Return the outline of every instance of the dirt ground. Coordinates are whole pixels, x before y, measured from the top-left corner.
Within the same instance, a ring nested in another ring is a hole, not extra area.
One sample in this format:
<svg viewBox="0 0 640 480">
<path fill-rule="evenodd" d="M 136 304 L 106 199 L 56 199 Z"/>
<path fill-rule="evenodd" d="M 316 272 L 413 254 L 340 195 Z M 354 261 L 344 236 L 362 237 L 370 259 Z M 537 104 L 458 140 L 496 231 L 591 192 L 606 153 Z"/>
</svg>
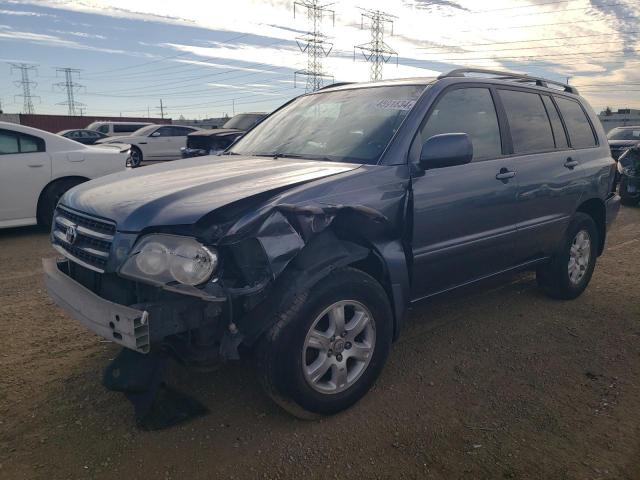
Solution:
<svg viewBox="0 0 640 480">
<path fill-rule="evenodd" d="M 107 391 L 99 384 L 102 370 L 118 351 L 114 345 L 102 341 L 62 313 L 47 297 L 41 277 L 40 257 L 53 255 L 46 234 L 36 229 L 14 229 L 0 233 L 0 479 L 114 478 L 425 478 L 640 479 L 640 208 L 623 208 L 586 294 L 572 302 L 551 301 L 538 291 L 531 273 L 437 298 L 414 309 L 376 387 L 357 406 L 339 415 L 314 422 L 296 420 L 271 403 L 258 386 L 249 360 L 209 375 L 172 369 L 173 384 L 207 404 L 211 414 L 165 431 L 148 433 L 135 430 L 131 407 L 121 395 Z"/>
</svg>

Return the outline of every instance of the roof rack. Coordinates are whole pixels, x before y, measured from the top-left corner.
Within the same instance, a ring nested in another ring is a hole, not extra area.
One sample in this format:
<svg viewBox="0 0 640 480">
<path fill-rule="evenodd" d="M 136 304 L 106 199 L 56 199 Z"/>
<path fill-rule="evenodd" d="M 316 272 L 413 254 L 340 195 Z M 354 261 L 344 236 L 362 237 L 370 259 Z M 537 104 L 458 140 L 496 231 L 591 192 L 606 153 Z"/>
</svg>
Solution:
<svg viewBox="0 0 640 480">
<path fill-rule="evenodd" d="M 562 87 L 563 91 L 577 95 L 578 91 L 576 88 L 564 83 L 542 78 L 530 76 L 525 74 L 520 74 L 511 72 L 471 68 L 464 68 L 460 69 L 455 69 L 446 73 L 439 75 L 438 79 L 453 77 L 466 77 L 470 73 L 476 73 L 493 76 L 499 80 L 509 80 L 521 83 L 533 83 L 537 86 L 549 88 L 549 85 L 553 85 Z"/>
</svg>

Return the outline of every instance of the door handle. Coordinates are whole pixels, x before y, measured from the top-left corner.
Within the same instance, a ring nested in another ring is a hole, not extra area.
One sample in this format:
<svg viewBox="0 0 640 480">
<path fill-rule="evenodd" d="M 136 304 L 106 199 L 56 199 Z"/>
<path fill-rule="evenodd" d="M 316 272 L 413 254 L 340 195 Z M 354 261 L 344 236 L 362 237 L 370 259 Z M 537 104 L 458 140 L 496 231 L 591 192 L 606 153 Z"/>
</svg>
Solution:
<svg viewBox="0 0 640 480">
<path fill-rule="evenodd" d="M 515 171 L 511 171 L 506 169 L 507 168 L 502 168 L 495 178 L 498 180 L 505 181 L 515 177 L 516 173 Z"/>
<path fill-rule="evenodd" d="M 579 162 L 575 160 L 571 160 L 573 159 L 570 157 L 568 157 L 565 162 L 564 165 L 566 168 L 571 169 L 572 169 L 579 165 Z"/>
<path fill-rule="evenodd" d="M 44 166 L 44 164 L 29 164 L 28 166 L 31 168 L 39 168 Z"/>
</svg>

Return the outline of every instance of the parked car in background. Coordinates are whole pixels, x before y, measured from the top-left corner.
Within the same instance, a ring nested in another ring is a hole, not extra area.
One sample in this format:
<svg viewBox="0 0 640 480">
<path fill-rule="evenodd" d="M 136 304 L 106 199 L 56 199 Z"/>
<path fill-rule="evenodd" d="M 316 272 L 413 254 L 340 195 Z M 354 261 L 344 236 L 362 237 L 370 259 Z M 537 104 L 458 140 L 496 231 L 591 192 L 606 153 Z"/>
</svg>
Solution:
<svg viewBox="0 0 640 480">
<path fill-rule="evenodd" d="M 200 130 L 188 135 L 186 146 L 181 151 L 183 158 L 207 155 L 216 155 L 222 152 L 241 136 L 266 117 L 268 113 L 245 113 L 236 115 L 230 119 L 220 128 L 205 130 Z"/>
<path fill-rule="evenodd" d="M 97 121 L 88 125 L 85 129 L 96 131 L 112 137 L 125 136 L 129 135 L 139 129 L 149 125 L 154 125 L 150 122 L 134 122 L 102 121 Z"/>
<path fill-rule="evenodd" d="M 87 145 L 92 145 L 97 141 L 104 138 L 108 138 L 108 135 L 96 131 L 85 129 L 77 129 L 75 130 L 64 130 L 57 133 L 57 134 L 75 141 Z"/>
<path fill-rule="evenodd" d="M 53 230 L 52 243 L 67 259 L 44 259 L 45 283 L 55 301 L 89 329 L 133 351 L 127 372 L 118 367 L 119 379 L 130 379 L 145 361 L 146 372 L 167 350 L 189 365 L 253 353 L 264 390 L 286 410 L 304 417 L 332 414 L 354 405 L 377 379 L 412 303 L 508 272 L 535 269 L 539 286 L 552 298 L 573 299 L 584 293 L 604 247 L 608 228 L 618 214 L 620 198 L 615 192 L 615 166 L 599 119 L 575 88 L 548 80 L 504 72 L 462 69 L 434 78 L 417 78 L 328 87 L 293 100 L 262 121 L 213 162 L 205 156 L 114 175 L 74 189 L 62 198 L 56 214 L 84 228 L 84 232 L 107 232 L 109 239 L 78 262 L 73 250 L 86 239 L 70 244 L 64 224 Z"/>
<path fill-rule="evenodd" d="M 187 135 L 198 130 L 197 128 L 185 126 L 171 125 L 149 125 L 134 132 L 130 135 L 113 138 L 106 138 L 95 143 L 98 144 L 105 144 L 122 143 L 131 145 L 131 152 L 130 163 L 132 167 L 139 167 L 143 160 L 173 160 L 181 157 L 181 149 L 186 146 Z"/>
<path fill-rule="evenodd" d="M 622 127 L 618 127 L 613 129 L 606 135 L 609 143 L 612 157 L 616 160 L 629 148 L 636 145 L 640 142 L 640 126 L 626 126 Z"/>
<path fill-rule="evenodd" d="M 640 201 L 640 143 L 637 144 L 627 149 L 618 159 L 618 171 L 620 175 L 619 191 L 623 205 L 637 205 Z"/>
<path fill-rule="evenodd" d="M 0 228 L 39 224 L 47 227 L 51 222 L 53 212 L 60 197 L 69 189 L 88 180 L 112 173 L 124 170 L 128 155 L 128 149 L 102 148 L 87 146 L 61 136 L 33 128 L 11 123 L 0 122 Z"/>
</svg>

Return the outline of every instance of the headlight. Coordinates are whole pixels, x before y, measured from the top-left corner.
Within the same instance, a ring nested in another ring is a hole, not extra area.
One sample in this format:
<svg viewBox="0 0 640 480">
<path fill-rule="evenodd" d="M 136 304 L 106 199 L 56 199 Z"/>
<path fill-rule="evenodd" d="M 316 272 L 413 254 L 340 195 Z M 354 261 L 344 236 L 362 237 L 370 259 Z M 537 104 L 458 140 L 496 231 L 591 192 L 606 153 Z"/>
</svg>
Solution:
<svg viewBox="0 0 640 480">
<path fill-rule="evenodd" d="M 144 237 L 135 247 L 120 270 L 120 274 L 126 277 L 142 280 L 152 284 L 163 285 L 174 282 L 192 286 L 199 285 L 210 279 L 218 264 L 217 252 L 202 245 L 193 238 L 169 235 L 152 234 Z"/>
</svg>

